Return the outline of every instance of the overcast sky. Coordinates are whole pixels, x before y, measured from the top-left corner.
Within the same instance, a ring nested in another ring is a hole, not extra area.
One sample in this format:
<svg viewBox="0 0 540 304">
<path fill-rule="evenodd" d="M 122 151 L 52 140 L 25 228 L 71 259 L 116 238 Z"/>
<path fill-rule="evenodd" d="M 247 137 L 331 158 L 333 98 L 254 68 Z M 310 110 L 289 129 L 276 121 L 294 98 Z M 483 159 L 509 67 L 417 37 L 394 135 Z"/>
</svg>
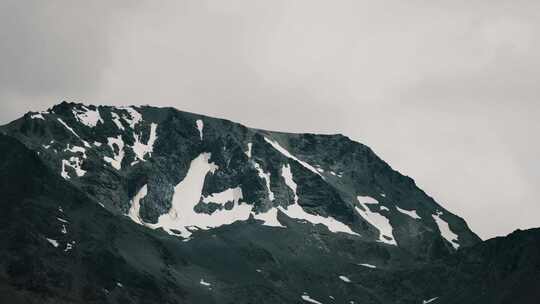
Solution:
<svg viewBox="0 0 540 304">
<path fill-rule="evenodd" d="M 371 147 L 394 168 L 416 180 L 418 185 L 449 210 L 465 218 L 472 229 L 483 238 L 507 234 L 516 229 L 540 226 L 540 7 L 540 1 L 401 1 L 278 1 L 219 1 L 38 1 L 0 0 L 0 123 L 7 123 L 28 111 L 44 109 L 64 99 L 96 104 L 147 104 L 165 106 L 233 120 L 254 127 L 293 132 L 342 133 Z"/>
</svg>

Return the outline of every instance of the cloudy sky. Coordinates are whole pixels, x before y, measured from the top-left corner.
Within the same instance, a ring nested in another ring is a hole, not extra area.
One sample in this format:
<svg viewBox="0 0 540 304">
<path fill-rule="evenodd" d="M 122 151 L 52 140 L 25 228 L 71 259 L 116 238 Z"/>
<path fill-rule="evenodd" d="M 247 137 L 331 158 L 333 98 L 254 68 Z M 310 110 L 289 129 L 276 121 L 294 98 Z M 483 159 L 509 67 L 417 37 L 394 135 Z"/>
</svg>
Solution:
<svg viewBox="0 0 540 304">
<path fill-rule="evenodd" d="M 516 228 L 540 227 L 540 1 L 415 1 L 290 1 L 233 1 L 40 1 L 0 0 L 0 123 L 7 123 L 27 111 L 44 109 L 64 99 L 97 104 L 146 104 L 166 106 L 234 120 L 254 127 L 295 132 L 341 133 L 370 146 L 396 169 L 414 178 L 422 188 L 448 209 L 464 217 L 474 231 L 484 238 L 508 234 Z"/>
</svg>

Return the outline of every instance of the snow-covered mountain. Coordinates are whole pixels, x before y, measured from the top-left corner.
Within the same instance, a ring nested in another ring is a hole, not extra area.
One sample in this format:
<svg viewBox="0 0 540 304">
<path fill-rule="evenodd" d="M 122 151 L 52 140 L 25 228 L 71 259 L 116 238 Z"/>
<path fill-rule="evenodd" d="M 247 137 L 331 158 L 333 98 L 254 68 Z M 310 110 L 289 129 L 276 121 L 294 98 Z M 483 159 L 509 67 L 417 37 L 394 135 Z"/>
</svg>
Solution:
<svg viewBox="0 0 540 304">
<path fill-rule="evenodd" d="M 430 300 L 440 304 L 462 286 L 436 275 L 426 276 L 426 271 L 440 271 L 440 276 L 466 277 L 466 271 L 453 270 L 447 262 L 482 243 L 461 218 L 451 213 L 416 186 L 412 179 L 394 170 L 369 148 L 342 135 L 293 134 L 254 129 L 229 121 L 180 111 L 171 108 L 94 106 L 64 102 L 44 112 L 32 112 L 0 129 L 5 157 L 2 175 L 6 182 L 14 178 L 29 187 L 0 188 L 13 198 L 4 209 L 9 210 L 10 243 L 19 242 L 16 232 L 23 221 L 28 232 L 20 232 L 29 240 L 27 252 L 41 252 L 34 268 L 46 274 L 44 284 L 32 282 L 25 271 L 7 272 L 6 292 L 19 296 L 22 303 L 30 298 L 23 290 L 55 303 L 89 302 L 96 303 L 154 303 L 160 301 L 175 303 L 351 303 L 419 303 Z M 4 267 L 20 267 L 18 259 L 9 258 Z M 36 171 L 34 176 L 18 176 L 17 161 L 25 173 Z M 27 218 L 15 224 L 14 214 Z M 46 290 L 33 290 L 34 285 Z"/>
<path fill-rule="evenodd" d="M 353 239 L 381 242 L 406 249 L 414 253 L 423 253 L 439 238 L 451 250 L 479 242 L 478 237 L 470 231 L 464 221 L 446 210 L 418 188 L 411 179 L 393 170 L 367 147 L 340 135 L 290 134 L 251 129 L 232 122 L 174 110 L 149 107 L 100 107 L 63 103 L 46 112 L 30 113 L 7 127 L 5 132 L 19 139 L 32 149 L 38 151 L 40 156 L 53 171 L 87 192 L 97 201 L 114 213 L 127 215 L 135 222 L 153 229 L 161 228 L 168 233 L 185 239 L 194 236 L 196 230 L 206 230 L 239 221 L 253 220 L 261 225 L 287 230 L 282 223 L 284 217 L 311 226 L 316 225 L 333 233 L 342 233 Z"/>
</svg>

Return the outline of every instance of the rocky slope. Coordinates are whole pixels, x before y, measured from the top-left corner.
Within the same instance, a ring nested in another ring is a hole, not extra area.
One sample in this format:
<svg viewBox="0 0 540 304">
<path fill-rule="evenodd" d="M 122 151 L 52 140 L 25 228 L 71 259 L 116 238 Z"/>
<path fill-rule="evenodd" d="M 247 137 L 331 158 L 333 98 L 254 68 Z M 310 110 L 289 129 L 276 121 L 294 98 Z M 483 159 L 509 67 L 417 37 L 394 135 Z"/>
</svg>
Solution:
<svg viewBox="0 0 540 304">
<path fill-rule="evenodd" d="M 0 128 L 1 179 L 0 194 L 6 216 L 2 216 L 0 294 L 15 303 L 156 303 L 304 303 L 312 301 L 323 303 L 420 303 L 434 298 L 441 303 L 450 303 L 459 294 L 464 304 L 481 287 L 488 295 L 497 294 L 499 284 L 507 284 L 506 276 L 493 278 L 493 284 L 479 283 L 485 267 L 497 259 L 468 227 L 462 219 L 446 210 L 416 186 L 413 180 L 395 171 L 365 146 L 340 135 L 291 134 L 252 129 L 232 122 L 166 108 L 142 107 L 96 107 L 64 102 L 42 113 L 28 113 L 20 119 Z M 525 239 L 517 242 L 528 249 L 533 240 Z M 522 271 L 524 266 L 519 264 L 509 272 Z M 504 266 L 497 264 L 493 271 L 504 271 Z M 514 280 L 532 277 L 528 272 Z"/>
</svg>

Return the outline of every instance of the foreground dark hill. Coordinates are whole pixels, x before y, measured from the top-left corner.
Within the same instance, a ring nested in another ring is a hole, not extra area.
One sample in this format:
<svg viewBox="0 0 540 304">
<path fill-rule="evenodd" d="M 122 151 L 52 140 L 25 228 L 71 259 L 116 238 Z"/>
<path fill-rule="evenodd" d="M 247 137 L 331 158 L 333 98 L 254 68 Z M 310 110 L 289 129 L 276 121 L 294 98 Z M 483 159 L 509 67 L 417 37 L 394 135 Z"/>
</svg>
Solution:
<svg viewBox="0 0 540 304">
<path fill-rule="evenodd" d="M 283 134 L 251 129 L 230 122 L 173 110 L 147 107 L 128 110 L 109 107 L 92 108 L 76 104 L 63 103 L 43 114 L 31 113 L 1 129 L 7 136 L 0 136 L 0 258 L 0 303 L 375 303 L 505 303 L 535 303 L 539 279 L 539 230 L 517 232 L 507 237 L 480 242 L 460 218 L 448 212 L 415 186 L 412 180 L 394 171 L 368 148 L 338 135 Z M 77 114 L 99 110 L 100 119 L 82 119 Z"/>
</svg>

